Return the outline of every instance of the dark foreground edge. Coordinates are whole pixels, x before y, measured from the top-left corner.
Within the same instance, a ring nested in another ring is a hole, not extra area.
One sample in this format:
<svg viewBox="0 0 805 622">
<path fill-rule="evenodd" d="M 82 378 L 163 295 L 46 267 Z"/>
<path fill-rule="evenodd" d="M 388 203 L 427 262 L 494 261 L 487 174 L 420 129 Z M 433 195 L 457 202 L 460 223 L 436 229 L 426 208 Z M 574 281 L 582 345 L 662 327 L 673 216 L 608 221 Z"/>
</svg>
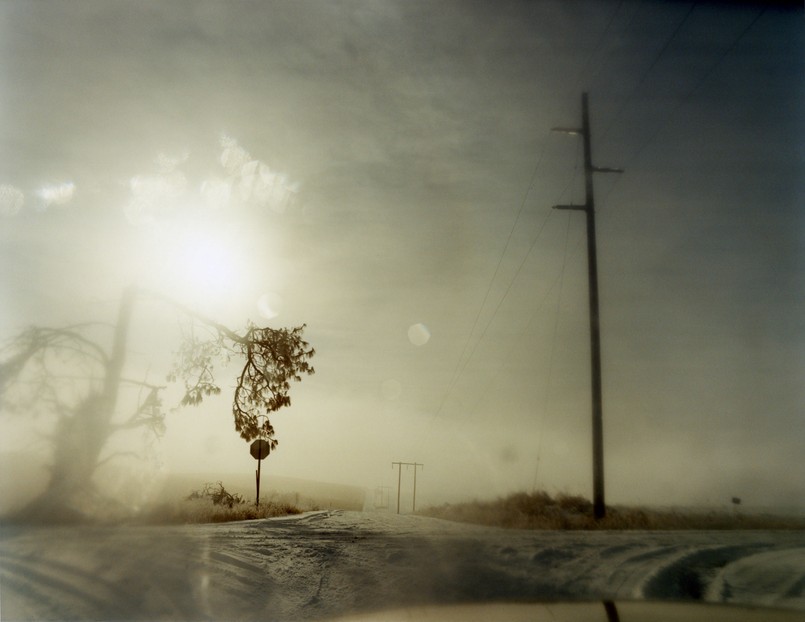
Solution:
<svg viewBox="0 0 805 622">
<path fill-rule="evenodd" d="M 424 606 L 358 614 L 336 618 L 335 622 L 398 622 L 407 621 L 442 622 L 487 622 L 491 620 L 505 622 L 715 622 L 803 622 L 803 612 L 797 611 L 701 603 L 633 602 L 622 602 L 604 601 L 592 603 L 535 603 L 531 604 L 511 603 L 476 604 L 444 606 Z"/>
</svg>

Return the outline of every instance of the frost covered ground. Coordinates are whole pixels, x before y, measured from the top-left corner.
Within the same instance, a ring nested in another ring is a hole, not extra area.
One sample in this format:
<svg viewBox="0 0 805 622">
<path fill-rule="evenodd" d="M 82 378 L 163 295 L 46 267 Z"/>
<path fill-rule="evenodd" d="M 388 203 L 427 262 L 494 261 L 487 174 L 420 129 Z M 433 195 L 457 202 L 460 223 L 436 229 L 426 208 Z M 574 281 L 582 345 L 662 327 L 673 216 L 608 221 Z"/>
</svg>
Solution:
<svg viewBox="0 0 805 622">
<path fill-rule="evenodd" d="M 103 528 L 3 527 L 0 543 L 0 615 L 3 620 L 228 620 L 286 620 L 315 619 L 419 605 L 484 602 L 522 602 L 566 600 L 695 600 L 760 605 L 805 612 L 805 533 L 756 531 L 682 532 L 550 532 L 511 531 L 460 524 L 416 516 L 338 511 L 309 513 L 296 517 L 214 525 Z"/>
</svg>

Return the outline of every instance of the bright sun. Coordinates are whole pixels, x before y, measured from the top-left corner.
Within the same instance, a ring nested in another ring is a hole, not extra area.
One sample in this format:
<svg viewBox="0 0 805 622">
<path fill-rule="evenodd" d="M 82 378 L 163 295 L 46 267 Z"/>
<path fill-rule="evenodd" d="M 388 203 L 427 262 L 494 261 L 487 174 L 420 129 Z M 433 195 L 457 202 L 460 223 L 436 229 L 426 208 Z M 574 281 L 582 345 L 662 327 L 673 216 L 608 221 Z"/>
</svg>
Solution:
<svg viewBox="0 0 805 622">
<path fill-rule="evenodd" d="M 191 231 L 178 238 L 173 259 L 173 267 L 179 279 L 186 281 L 187 286 L 196 289 L 208 289 L 214 292 L 225 292 L 237 277 L 237 271 L 233 254 L 220 238 L 211 232 L 205 231 Z"/>
<path fill-rule="evenodd" d="M 211 312 L 228 306 L 240 298 L 247 279 L 247 266 L 235 232 L 214 226 L 210 223 L 188 225 L 175 222 L 168 226 L 163 226 L 152 239 L 150 257 L 143 279 L 149 286 L 186 304 L 193 305 L 206 312 Z"/>
<path fill-rule="evenodd" d="M 248 212 L 247 207 L 266 209 L 275 214 L 282 214 L 298 190 L 298 185 L 249 154 L 231 136 L 221 138 L 220 163 L 226 178 L 210 177 L 196 187 L 183 172 L 190 152 L 174 157 L 161 154 L 155 160 L 157 172 L 133 177 L 129 181 L 130 195 L 125 207 L 126 218 L 142 236 L 136 244 L 138 251 L 131 256 L 139 282 L 205 312 L 234 308 L 243 304 L 248 290 L 256 291 L 255 286 L 265 287 L 277 274 L 266 275 L 266 242 L 264 233 L 260 246 L 256 246 L 251 230 L 242 219 Z M 251 300 L 249 313 L 256 311 L 265 319 L 272 319 L 281 313 L 282 300 L 276 293 L 268 292 Z M 249 250 L 253 249 L 262 258 L 259 269 Z"/>
</svg>

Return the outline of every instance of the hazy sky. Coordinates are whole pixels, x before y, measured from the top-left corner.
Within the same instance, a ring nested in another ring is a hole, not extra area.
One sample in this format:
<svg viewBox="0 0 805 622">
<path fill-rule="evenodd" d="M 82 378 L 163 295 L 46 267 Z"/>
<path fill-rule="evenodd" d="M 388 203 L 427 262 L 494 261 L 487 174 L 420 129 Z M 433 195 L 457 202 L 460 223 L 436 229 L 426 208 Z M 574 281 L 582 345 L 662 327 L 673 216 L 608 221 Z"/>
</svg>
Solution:
<svg viewBox="0 0 805 622">
<path fill-rule="evenodd" d="M 273 418 L 280 446 L 263 467 L 269 473 L 365 486 L 397 485 L 391 461 L 424 462 L 416 484 L 423 503 L 497 495 L 533 487 L 591 495 L 589 361 L 584 217 L 551 205 L 584 201 L 580 139 L 550 131 L 550 127 L 580 125 L 580 93 L 589 91 L 594 164 L 627 169 L 625 174 L 596 176 L 601 307 L 607 502 L 725 503 L 737 495 L 748 505 L 803 505 L 805 438 L 805 34 L 802 10 L 747 3 L 628 2 L 38 2 L 1 0 L 0 22 L 0 340 L 28 325 L 113 319 L 120 292 L 131 282 L 158 289 L 236 328 L 250 320 L 276 327 L 306 323 L 317 373 L 292 388 L 293 405 Z M 255 465 L 233 428 L 226 396 L 201 408 L 172 413 L 154 463 L 172 471 L 251 472 Z M 129 375 L 162 382 L 179 327 L 175 314 L 150 302 L 137 307 Z M 47 453 L 41 430 L 23 433 L 5 417 L 2 449 Z"/>
</svg>

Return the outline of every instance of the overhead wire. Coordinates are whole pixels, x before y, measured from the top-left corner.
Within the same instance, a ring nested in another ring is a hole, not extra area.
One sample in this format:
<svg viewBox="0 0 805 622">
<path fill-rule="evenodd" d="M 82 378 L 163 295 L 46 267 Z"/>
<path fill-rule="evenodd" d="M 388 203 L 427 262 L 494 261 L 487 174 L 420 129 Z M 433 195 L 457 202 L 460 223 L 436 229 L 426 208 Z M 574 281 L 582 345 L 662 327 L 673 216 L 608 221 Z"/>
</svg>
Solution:
<svg viewBox="0 0 805 622">
<path fill-rule="evenodd" d="M 473 338 L 490 296 L 504 259 L 511 244 L 512 239 L 523 212 L 548 146 L 546 141 L 532 173 L 528 186 L 494 271 L 463 348 L 448 386 L 433 417 L 434 419 L 440 415 L 449 397 L 469 363 L 476 349 L 483 339 L 508 295 L 546 225 L 550 215 L 550 211 L 546 212 L 546 216 L 542 221 L 526 255 L 520 263 L 514 275 L 483 329 L 479 338 L 470 349 Z M 612 12 L 606 25 L 593 48 L 578 73 L 576 82 L 579 83 L 584 73 L 602 45 L 625 1 L 620 0 Z M 562 192 L 562 196 L 574 182 L 576 170 L 574 176 Z"/>
<path fill-rule="evenodd" d="M 540 416 L 535 467 L 531 490 L 535 492 L 538 483 L 545 435 L 545 428 L 547 417 L 554 366 L 559 317 L 564 286 L 564 277 L 568 260 L 570 221 L 568 216 L 568 225 L 566 231 L 563 258 L 559 281 L 560 285 L 555 312 L 552 333 L 548 369 L 548 377 L 543 395 L 543 405 Z M 641 77 L 630 95 L 622 104 L 615 116 L 617 119 L 644 83 L 651 72 L 657 65 L 687 21 L 697 4 L 694 2 L 676 26 Z M 614 18 L 614 14 L 604 31 L 608 31 Z M 576 250 L 581 246 L 577 245 Z"/>
<path fill-rule="evenodd" d="M 674 40 L 681 31 L 697 6 L 698 2 L 693 2 L 682 18 L 677 24 L 663 45 L 654 57 L 652 61 L 644 72 L 631 92 L 624 100 L 616 112 L 608 127 L 603 134 L 601 138 L 605 138 L 627 106 L 629 105 L 641 88 L 654 68 L 655 68 L 669 48 Z"/>
<path fill-rule="evenodd" d="M 567 222 L 563 260 L 559 278 L 559 290 L 554 317 L 553 327 L 549 357 L 548 372 L 543 398 L 543 406 L 539 424 L 536 463 L 532 487 L 532 491 L 536 490 L 541 459 L 541 454 L 543 445 L 545 424 L 549 410 L 549 400 L 552 383 L 559 319 L 561 308 L 562 296 L 564 289 L 564 280 L 567 263 L 568 255 L 570 224 L 570 216 L 568 213 L 567 218 Z"/>
<path fill-rule="evenodd" d="M 703 85 L 710 77 L 727 56 L 735 49 L 741 40 L 753 27 L 765 12 L 766 7 L 760 7 L 759 11 L 741 31 L 729 46 L 720 55 L 716 61 L 707 71 L 683 97 L 666 117 L 665 123 L 661 124 L 650 136 L 648 140 L 639 147 L 627 161 L 627 163 L 633 162 L 648 146 L 657 136 L 664 129 L 670 124 L 671 119 L 678 110 L 687 103 L 690 99 Z"/>
<path fill-rule="evenodd" d="M 581 69 L 579 71 L 575 82 L 575 86 L 578 86 L 581 82 L 584 75 L 592 61 L 596 56 L 597 51 L 600 49 L 606 38 L 620 10 L 624 3 L 624 0 L 620 0 L 618 4 L 609 19 L 602 33 L 593 47 L 593 51 L 589 54 Z"/>
<path fill-rule="evenodd" d="M 537 174 L 547 150 L 548 143 L 546 140 L 531 175 L 529 183 L 510 231 L 503 249 L 501 253 L 481 304 L 476 315 L 463 349 L 460 355 L 452 377 L 447 389 L 435 413 L 434 419 L 440 415 L 448 398 L 456 384 L 463 370 L 466 366 L 465 357 L 468 363 L 474 349 L 470 352 L 470 344 L 492 290 L 495 281 L 512 240 L 514 233 L 521 218 L 529 196 L 533 188 Z"/>
<path fill-rule="evenodd" d="M 461 374 L 465 370 L 468 363 L 477 348 L 485 337 L 487 332 L 500 308 L 510 292 L 519 275 L 531 254 L 534 250 L 548 219 L 546 216 L 530 244 L 529 249 L 521 261 L 505 292 L 498 302 L 492 316 L 485 326 L 483 331 L 472 350 L 465 365 L 461 370 Z M 559 201 L 564 197 L 566 192 L 572 187 L 578 174 L 580 155 L 580 149 L 577 148 L 576 161 L 572 177 L 559 196 Z M 542 298 L 535 306 L 537 311 L 550 294 L 557 281 L 554 281 L 550 288 L 546 291 Z M 505 356 L 492 382 L 496 382 L 497 378 L 505 367 L 505 363 L 511 356 Z M 534 312 L 531 317 L 528 323 L 522 332 L 526 332 L 538 313 Z M 479 399 L 473 408 L 473 412 L 476 412 L 481 400 Z M 563 263 L 560 276 L 564 274 L 564 261 Z M 571 189 L 571 205 L 573 202 Z M 548 216 L 552 213 L 548 211 Z"/>
<path fill-rule="evenodd" d="M 728 46 L 724 49 L 714 62 L 685 94 L 679 99 L 674 107 L 665 117 L 664 122 L 660 123 L 644 142 L 625 161 L 624 167 L 629 167 L 657 138 L 671 123 L 677 112 L 690 101 L 693 96 L 706 82 L 718 68 L 725 59 L 733 52 L 740 42 L 752 29 L 766 11 L 766 7 L 761 6 L 758 11 L 745 27 L 741 30 Z M 622 179 L 619 175 L 604 196 L 603 201 L 606 201 Z M 609 211 L 610 216 L 614 209 Z"/>
<path fill-rule="evenodd" d="M 543 219 L 526 253 L 474 344 L 473 339 L 480 323 L 505 257 L 511 245 L 514 233 L 521 219 L 527 200 L 533 189 L 534 183 L 548 146 L 546 141 L 531 175 L 528 186 L 485 294 L 449 384 L 431 423 L 440 415 L 450 395 L 455 388 L 508 296 L 544 230 L 550 213 Z M 666 121 L 626 160 L 627 164 L 632 163 L 669 124 L 672 117 L 706 81 L 761 17 L 766 8 L 761 8 L 759 12 L 724 51 L 710 68 L 683 97 L 666 117 Z M 608 135 L 623 112 L 632 102 L 652 72 L 656 68 L 692 15 L 698 3 L 693 2 L 655 55 L 629 95 L 621 104 L 602 137 Z M 558 281 L 560 287 L 549 358 L 549 385 L 553 368 L 558 328 L 558 313 L 561 300 L 565 272 L 569 256 L 569 219 L 565 237 L 565 246 L 560 273 L 546 294 L 550 294 Z M 576 82 L 580 82 L 592 58 L 603 43 L 623 4 L 622 0 L 614 10 L 594 48 L 578 75 Z M 537 482 L 538 478 L 545 420 L 544 415 L 540 422 L 539 441 L 533 487 Z M 604 202 L 618 184 L 619 177 L 604 196 Z M 573 177 L 563 191 L 562 196 L 575 182 L 575 168 Z M 505 361 L 498 370 L 498 375 L 502 371 Z M 544 400 L 548 399 L 548 389 L 546 389 Z M 475 407 L 481 403 L 480 398 Z"/>
<path fill-rule="evenodd" d="M 532 240 L 526 253 L 518 265 L 503 294 L 500 298 L 491 315 L 468 357 L 461 371 L 463 372 L 466 368 L 473 355 L 475 350 L 485 337 L 494 320 L 510 293 L 522 270 L 535 248 L 548 222 L 551 212 L 548 211 Z M 560 196 L 559 201 L 569 189 L 571 189 L 571 203 L 573 203 L 572 196 L 572 187 L 578 174 L 579 154 L 579 150 L 577 146 L 576 162 L 571 179 L 565 187 Z"/>
</svg>

